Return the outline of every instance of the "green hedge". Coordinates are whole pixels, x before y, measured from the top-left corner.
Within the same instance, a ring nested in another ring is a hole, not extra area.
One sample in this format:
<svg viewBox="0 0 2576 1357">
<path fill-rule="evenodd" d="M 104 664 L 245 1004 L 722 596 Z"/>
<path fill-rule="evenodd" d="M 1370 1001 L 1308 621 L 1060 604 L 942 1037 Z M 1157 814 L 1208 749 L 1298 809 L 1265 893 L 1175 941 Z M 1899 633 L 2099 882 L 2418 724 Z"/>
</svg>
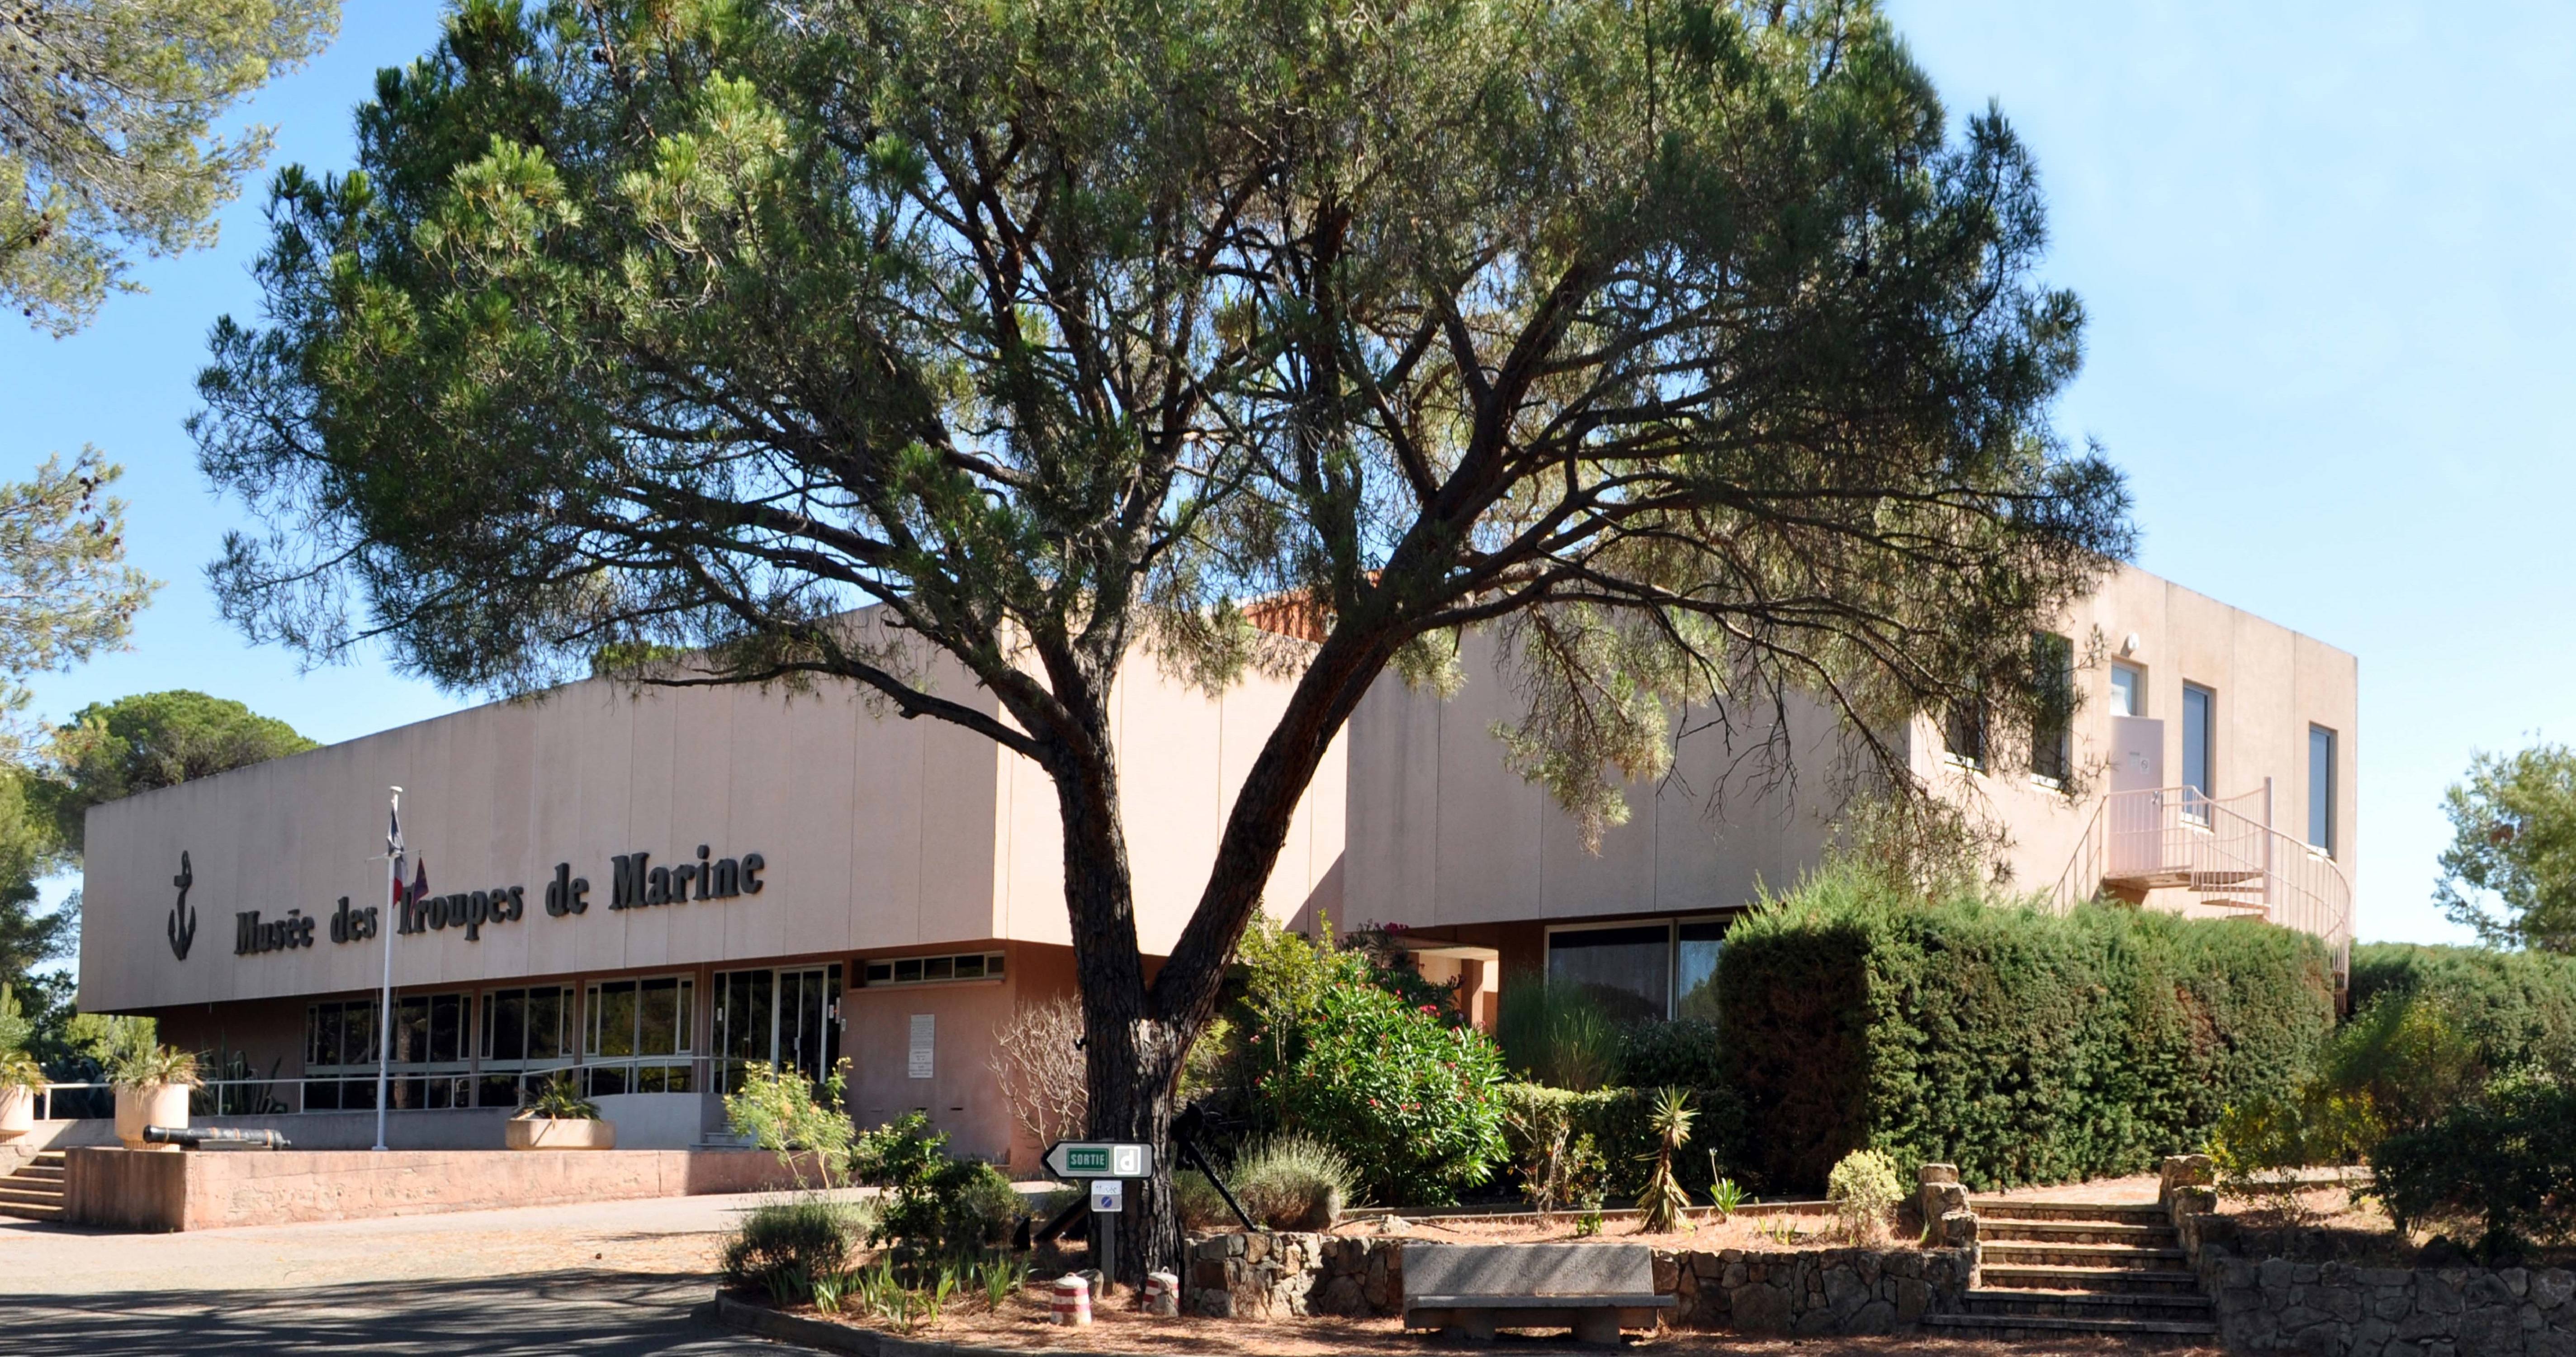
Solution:
<svg viewBox="0 0 2576 1357">
<path fill-rule="evenodd" d="M 2481 1057 L 2494 1069 L 2535 1062 L 2564 1070 L 2576 1069 L 2576 957 L 2534 952 L 2507 952 L 2481 948 L 2382 943 L 2355 947 L 2351 981 L 2355 1011 L 2385 992 L 2411 993 L 2436 1000 L 2451 1020 L 2479 1044 Z"/>
<path fill-rule="evenodd" d="M 1657 1088 L 1621 1087 L 1577 1092 L 1529 1083 L 1511 1083 L 1497 1088 L 1510 1160 L 1496 1167 L 1496 1181 L 1518 1184 L 1517 1166 L 1527 1161 L 1531 1149 L 1517 1128 L 1531 1121 L 1530 1112 L 1543 1103 L 1566 1106 L 1574 1134 L 1590 1134 L 1605 1163 L 1610 1207 L 1628 1207 L 1643 1190 L 1660 1142 L 1647 1123 Z M 1695 1196 L 1704 1196 L 1713 1179 L 1710 1156 L 1713 1151 L 1721 1171 L 1732 1172 L 1743 1127 L 1742 1109 L 1732 1091 L 1722 1088 L 1688 1089 L 1696 1115 L 1691 1139 L 1675 1162 L 1678 1177 Z"/>
<path fill-rule="evenodd" d="M 1922 1161 L 1952 1161 L 1978 1190 L 2144 1171 L 2163 1154 L 2197 1149 L 2229 1103 L 2295 1084 L 2333 1020 L 2328 953 L 2313 937 L 2245 920 L 2196 920 L 2103 904 L 2060 915 L 1962 897 L 1925 903 L 1853 871 L 1829 871 L 1756 911 L 1733 928 L 1719 962 L 1719 1045 L 1748 1128 L 1741 1162 L 1771 1195 L 1815 1190 L 1844 1153 L 1863 1147 L 1888 1151 L 1908 1174 Z"/>
</svg>

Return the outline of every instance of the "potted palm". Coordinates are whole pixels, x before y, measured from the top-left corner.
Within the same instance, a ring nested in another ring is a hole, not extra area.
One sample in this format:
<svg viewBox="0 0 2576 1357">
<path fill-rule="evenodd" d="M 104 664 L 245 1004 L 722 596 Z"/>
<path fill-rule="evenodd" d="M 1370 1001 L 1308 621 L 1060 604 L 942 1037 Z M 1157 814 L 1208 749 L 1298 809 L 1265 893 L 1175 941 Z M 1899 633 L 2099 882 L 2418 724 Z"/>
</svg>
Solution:
<svg viewBox="0 0 2576 1357">
<path fill-rule="evenodd" d="M 33 1129 L 36 1095 L 46 1082 L 44 1070 L 24 1048 L 34 1032 L 8 985 L 0 983 L 0 1142 L 16 1139 Z"/>
<path fill-rule="evenodd" d="M 37 1094 L 47 1081 L 43 1068 L 23 1050 L 0 1051 L 0 1142 L 16 1139 L 33 1128 Z"/>
<path fill-rule="evenodd" d="M 189 1093 L 201 1083 L 196 1055 L 159 1044 L 147 1038 L 111 1052 L 104 1070 L 115 1091 L 115 1122 L 119 1140 L 130 1150 L 177 1150 L 177 1145 L 147 1145 L 143 1134 L 147 1126 L 185 1128 L 189 1123 Z"/>
<path fill-rule="evenodd" d="M 615 1124 L 602 1118 L 596 1105 L 578 1096 L 568 1072 L 556 1075 L 505 1123 L 505 1145 L 512 1150 L 610 1150 L 615 1146 Z"/>
</svg>

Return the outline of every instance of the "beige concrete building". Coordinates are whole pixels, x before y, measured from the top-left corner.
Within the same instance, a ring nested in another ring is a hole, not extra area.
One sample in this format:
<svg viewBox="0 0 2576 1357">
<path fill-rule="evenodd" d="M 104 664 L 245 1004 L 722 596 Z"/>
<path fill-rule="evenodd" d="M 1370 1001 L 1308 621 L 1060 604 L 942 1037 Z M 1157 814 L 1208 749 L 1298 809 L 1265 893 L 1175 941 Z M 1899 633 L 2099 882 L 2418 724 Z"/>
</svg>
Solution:
<svg viewBox="0 0 2576 1357">
<path fill-rule="evenodd" d="M 237 1058 L 252 1075 L 226 1101 L 297 1119 L 300 1145 L 363 1146 L 374 1134 L 377 988 L 389 946 L 396 996 L 391 1093 L 397 1147 L 499 1146 L 498 1121 L 533 1084 L 571 1068 L 637 1149 L 700 1144 L 723 1123 L 719 1096 L 747 1061 L 852 1069 L 851 1111 L 867 1125 L 918 1107 L 963 1150 L 1028 1168 L 988 1062 L 992 1033 L 1018 1004 L 1072 987 L 1053 795 L 1035 767 L 952 725 L 880 715 L 846 692 L 630 691 L 596 681 L 440 718 L 93 809 L 89 820 L 80 1001 L 84 1010 L 154 1013 L 171 1043 Z M 1510 710 L 1487 637 L 1469 638 L 1467 687 L 1446 703 L 1386 679 L 1367 699 L 1305 798 L 1265 903 L 1281 921 L 1406 924 L 1427 975 L 1458 981 L 1481 1019 L 1513 976 L 1537 972 L 1589 984 L 1640 1016 L 1697 1012 L 1728 918 L 1819 860 L 1835 800 L 1824 774 L 1836 733 L 1820 712 L 1794 718 L 1801 780 L 1786 789 L 1736 757 L 1711 722 L 1684 712 L 1672 777 L 1628 790 L 1634 814 L 1587 854 L 1567 818 L 1507 770 L 1489 728 Z M 2048 778 L 1984 767 L 1978 741 L 1923 720 L 1899 735 L 1917 772 L 2007 829 L 2014 880 L 2068 899 L 2106 890 L 2161 907 L 2247 912 L 2347 939 L 2354 852 L 2356 662 L 2347 654 L 2143 573 L 2123 569 L 2064 624 L 2070 679 L 2081 699 Z M 1118 734 L 1142 939 L 1149 955 L 1168 948 L 1197 897 L 1227 806 L 1285 697 L 1279 684 L 1256 678 L 1214 700 L 1168 680 L 1140 656 L 1119 689 Z M 386 909 L 385 789 L 395 784 L 431 902 L 411 921 Z"/>
<path fill-rule="evenodd" d="M 2144 572 L 2123 567 L 2066 618 L 2056 636 L 2076 703 L 2067 730 L 2041 733 L 2038 759 L 1986 760 L 1980 737 L 1925 718 L 1894 734 L 1915 774 L 2004 834 L 2007 882 L 2063 903 L 2105 891 L 2164 909 L 2265 916 L 2348 944 L 2356 856 L 2357 666 L 2352 655 Z M 1785 785 L 1705 713 L 1681 712 L 1672 773 L 1658 784 L 1629 786 L 1630 821 L 1609 829 L 1593 855 L 1541 790 L 1508 774 L 1490 727 L 1514 713 L 1488 638 L 1471 638 L 1464 651 L 1470 682 L 1448 702 L 1382 682 L 1356 715 L 1345 737 L 1351 766 L 1344 890 L 1350 919 L 1404 924 L 1441 974 L 1456 966 L 1470 979 L 1540 973 L 1587 985 L 1636 1016 L 1699 1013 L 1727 921 L 1767 888 L 1787 889 L 1821 857 L 1836 806 L 1834 726 L 1821 711 L 1791 713 L 1797 781 Z M 2034 747 L 2026 733 L 2013 733 L 2015 752 Z"/>
</svg>

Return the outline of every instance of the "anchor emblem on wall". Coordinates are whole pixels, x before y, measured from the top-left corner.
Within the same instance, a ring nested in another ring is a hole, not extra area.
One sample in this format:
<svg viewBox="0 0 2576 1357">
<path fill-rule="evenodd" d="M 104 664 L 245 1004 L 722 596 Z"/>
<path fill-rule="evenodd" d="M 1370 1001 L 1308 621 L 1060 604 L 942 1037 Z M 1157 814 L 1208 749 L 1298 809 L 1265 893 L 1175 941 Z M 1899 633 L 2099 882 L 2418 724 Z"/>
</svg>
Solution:
<svg viewBox="0 0 2576 1357">
<path fill-rule="evenodd" d="M 183 849 L 180 872 L 171 880 L 179 893 L 167 921 L 167 929 L 170 945 L 177 959 L 185 961 L 197 930 L 196 913 L 187 906 L 187 893 L 193 882 L 193 874 L 188 852 Z"/>
</svg>

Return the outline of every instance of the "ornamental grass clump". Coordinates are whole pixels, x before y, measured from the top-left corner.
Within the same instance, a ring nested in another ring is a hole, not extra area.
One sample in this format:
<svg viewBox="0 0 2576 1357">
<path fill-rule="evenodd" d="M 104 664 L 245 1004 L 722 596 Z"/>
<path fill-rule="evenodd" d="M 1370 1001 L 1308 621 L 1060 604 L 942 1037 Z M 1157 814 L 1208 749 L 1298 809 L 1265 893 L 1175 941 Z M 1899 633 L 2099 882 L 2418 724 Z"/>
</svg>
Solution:
<svg viewBox="0 0 2576 1357">
<path fill-rule="evenodd" d="M 1857 1150 L 1845 1156 L 1828 1174 L 1828 1195 L 1846 1238 L 1855 1244 L 1876 1243 L 1886 1238 L 1890 1217 L 1903 1192 L 1894 1164 L 1886 1155 L 1874 1150 Z"/>
<path fill-rule="evenodd" d="M 1301 1135 L 1281 1134 L 1252 1143 L 1238 1156 L 1231 1182 L 1239 1201 L 1255 1221 L 1272 1230 L 1315 1232 L 1330 1229 L 1354 1195 L 1357 1176 L 1349 1160 L 1325 1144 Z"/>
</svg>

